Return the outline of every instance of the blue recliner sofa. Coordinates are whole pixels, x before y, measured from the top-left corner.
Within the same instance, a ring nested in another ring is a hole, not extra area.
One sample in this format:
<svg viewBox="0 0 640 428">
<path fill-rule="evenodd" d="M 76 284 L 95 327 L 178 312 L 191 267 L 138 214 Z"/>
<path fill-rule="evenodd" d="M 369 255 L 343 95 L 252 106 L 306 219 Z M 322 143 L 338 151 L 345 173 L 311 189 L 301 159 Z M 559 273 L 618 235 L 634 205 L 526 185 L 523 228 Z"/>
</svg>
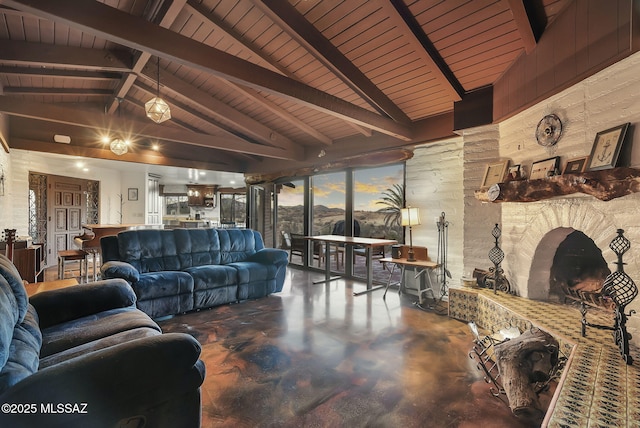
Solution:
<svg viewBox="0 0 640 428">
<path fill-rule="evenodd" d="M 121 279 L 107 280 L 39 293 L 29 298 L 17 269 L 4 255 L 0 255 L 0 405 L 0 427 L 178 427 L 199 427 L 201 420 L 200 386 L 204 380 L 205 368 L 200 356 L 201 346 L 191 335 L 179 333 L 162 334 L 159 326 L 147 315 L 135 307 L 136 296 L 130 286 Z"/>
<path fill-rule="evenodd" d="M 282 290 L 288 261 L 287 251 L 265 247 L 260 232 L 248 229 L 177 229 L 165 230 L 149 229 L 124 231 L 115 236 L 101 238 L 102 262 L 101 273 L 103 278 L 122 278 L 129 282 L 137 296 L 137 307 L 153 318 L 157 318 L 249 299 L 259 298 Z"/>
</svg>

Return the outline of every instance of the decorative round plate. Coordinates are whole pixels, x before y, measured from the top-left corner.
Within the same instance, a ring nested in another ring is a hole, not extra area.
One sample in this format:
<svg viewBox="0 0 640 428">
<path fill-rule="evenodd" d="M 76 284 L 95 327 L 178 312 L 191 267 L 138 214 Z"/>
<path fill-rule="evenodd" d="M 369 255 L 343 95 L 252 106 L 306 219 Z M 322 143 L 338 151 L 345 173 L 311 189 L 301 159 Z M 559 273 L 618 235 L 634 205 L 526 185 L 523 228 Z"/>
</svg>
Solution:
<svg viewBox="0 0 640 428">
<path fill-rule="evenodd" d="M 536 130 L 536 138 L 539 145 L 546 147 L 552 146 L 556 144 L 560 138 L 562 133 L 562 123 L 558 116 L 554 114 L 550 114 L 543 117 L 538 124 Z"/>
</svg>

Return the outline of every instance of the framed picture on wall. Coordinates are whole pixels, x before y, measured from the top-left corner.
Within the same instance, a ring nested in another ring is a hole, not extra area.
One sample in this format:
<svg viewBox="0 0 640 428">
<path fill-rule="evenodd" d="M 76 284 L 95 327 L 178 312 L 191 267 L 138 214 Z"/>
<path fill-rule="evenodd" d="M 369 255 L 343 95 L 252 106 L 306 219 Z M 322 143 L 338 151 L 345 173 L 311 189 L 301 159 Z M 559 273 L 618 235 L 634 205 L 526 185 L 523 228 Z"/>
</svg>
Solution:
<svg viewBox="0 0 640 428">
<path fill-rule="evenodd" d="M 589 158 L 588 156 L 574 159 L 568 161 L 561 175 L 579 174 L 578 173 L 584 172 L 587 163 Z"/>
<path fill-rule="evenodd" d="M 131 201 L 137 201 L 138 199 L 138 188 L 128 188 L 128 200 Z"/>
<path fill-rule="evenodd" d="M 559 157 L 552 157 L 544 160 L 533 162 L 529 179 L 531 180 L 538 179 L 542 179 L 554 175 L 556 170 L 559 165 Z"/>
<path fill-rule="evenodd" d="M 482 182 L 481 187 L 489 187 L 494 184 L 498 183 L 503 182 L 507 169 L 509 161 L 505 160 L 506 161 L 501 161 L 487 165 L 485 171 Z"/>
<path fill-rule="evenodd" d="M 587 171 L 593 171 L 614 168 L 617 164 L 623 142 L 625 138 L 630 123 L 626 123 L 597 133 L 594 142 L 588 164 Z"/>
</svg>

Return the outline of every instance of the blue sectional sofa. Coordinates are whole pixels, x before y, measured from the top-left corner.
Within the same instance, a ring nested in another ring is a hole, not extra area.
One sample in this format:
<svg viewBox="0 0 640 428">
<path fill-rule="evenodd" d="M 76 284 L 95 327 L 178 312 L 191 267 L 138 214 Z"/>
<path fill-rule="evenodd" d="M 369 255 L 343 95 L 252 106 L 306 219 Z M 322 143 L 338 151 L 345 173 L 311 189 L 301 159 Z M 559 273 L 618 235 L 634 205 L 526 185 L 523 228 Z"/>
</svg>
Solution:
<svg viewBox="0 0 640 428">
<path fill-rule="evenodd" d="M 145 229 L 120 232 L 117 236 L 103 237 L 101 241 L 103 263 L 101 270 L 102 278 L 122 278 L 130 283 L 137 296 L 137 307 L 153 318 L 157 318 L 238 301 L 263 297 L 282 290 L 289 256 L 285 250 L 265 248 L 260 232 L 248 229 L 177 229 L 167 230 Z"/>
<path fill-rule="evenodd" d="M 17 269 L 5 256 L 0 255 L 0 405 L 0 427 L 173 427 L 199 427 L 201 419 L 200 388 L 205 376 L 204 363 L 199 359 L 201 346 L 191 335 L 174 333 L 162 334 L 158 325 L 147 315 L 135 307 L 136 296 L 130 286 L 121 279 L 107 280 L 39 293 L 29 298 Z"/>
</svg>

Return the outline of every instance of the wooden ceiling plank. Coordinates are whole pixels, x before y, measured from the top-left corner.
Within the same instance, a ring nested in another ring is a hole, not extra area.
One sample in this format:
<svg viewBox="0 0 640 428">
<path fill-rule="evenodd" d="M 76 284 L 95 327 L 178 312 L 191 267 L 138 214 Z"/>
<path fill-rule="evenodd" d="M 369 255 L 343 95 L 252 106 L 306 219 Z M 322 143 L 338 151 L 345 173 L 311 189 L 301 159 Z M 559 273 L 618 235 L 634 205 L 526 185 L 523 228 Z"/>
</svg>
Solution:
<svg viewBox="0 0 640 428">
<path fill-rule="evenodd" d="M 87 32 L 137 50 L 150 52 L 181 64 L 214 74 L 271 93 L 287 98 L 328 114 L 406 141 L 412 139 L 412 132 L 408 124 L 402 124 L 359 107 L 311 87 L 187 38 L 167 29 L 160 28 L 146 21 L 97 2 L 62 0 L 52 2 L 45 0 L 2 0 L 5 4 L 46 18 L 66 23 Z"/>
<path fill-rule="evenodd" d="M 170 74 L 163 76 L 163 83 L 164 87 L 195 103 L 208 110 L 212 116 L 217 117 L 220 121 L 230 123 L 243 134 L 248 136 L 255 140 L 265 144 L 276 146 L 289 150 L 295 150 L 295 144 L 286 137 L 219 100 L 213 97 L 199 89 Z M 152 82 L 154 78 L 146 74 L 148 70 L 142 71 Z"/>
<path fill-rule="evenodd" d="M 0 65 L 0 74 L 20 76 L 47 76 L 53 78 L 57 78 L 85 80 L 116 80 L 121 78 L 121 73 L 102 71 L 65 70 L 50 68 L 42 68 L 20 67 L 4 66 Z"/>
<path fill-rule="evenodd" d="M 244 168 L 243 164 L 235 162 L 220 161 L 219 156 L 203 156 L 198 159 L 185 159 L 164 155 L 161 153 L 150 150 L 146 150 L 138 152 L 131 151 L 123 155 L 117 155 L 107 148 L 92 147 L 62 144 L 49 143 L 40 141 L 20 138 L 11 138 L 11 149 L 17 149 L 82 157 L 159 165 L 190 168 L 196 168 L 204 170 L 224 171 L 233 172 L 242 172 Z"/>
<path fill-rule="evenodd" d="M 13 115 L 60 123 L 82 126 L 93 129 L 109 131 L 115 128 L 137 136 L 184 143 L 214 148 L 227 151 L 252 154 L 260 156 L 291 160 L 298 160 L 302 157 L 300 149 L 294 151 L 273 147 L 249 143 L 238 138 L 222 138 L 206 134 L 191 132 L 185 132 L 171 127 L 121 118 L 115 118 L 108 115 L 98 114 L 72 108 L 43 103 L 24 101 L 14 97 L 0 96 L 0 111 Z"/>
<path fill-rule="evenodd" d="M 28 42 L 3 40 L 0 44 L 0 63 L 14 65 L 24 65 L 46 67 L 70 67 L 89 70 L 100 70 L 114 72 L 127 72 L 131 70 L 132 64 L 132 57 L 126 51 L 113 51 L 54 45 L 46 45 Z"/>
<path fill-rule="evenodd" d="M 289 77 L 294 76 L 284 67 L 283 67 L 262 51 L 253 44 L 245 41 L 241 35 L 236 33 L 233 27 L 232 27 L 223 20 L 220 19 L 215 15 L 209 12 L 203 5 L 192 0 L 186 1 L 186 8 L 199 17 L 212 25 L 218 30 L 242 46 L 261 59 L 266 64 L 266 68 L 268 68 L 275 72 L 277 72 Z"/>
<path fill-rule="evenodd" d="M 69 96 L 82 96 L 93 97 L 97 96 L 101 97 L 110 96 L 113 91 L 105 89 L 71 88 L 62 88 L 40 87 L 4 87 L 4 94 L 23 95 L 46 95 Z"/>
<path fill-rule="evenodd" d="M 406 29 L 410 31 L 403 31 L 403 32 L 423 61 L 427 64 L 437 80 L 450 95 L 454 101 L 460 101 L 464 95 L 465 91 L 462 86 L 422 29 L 408 8 L 402 0 L 390 0 L 388 3 L 386 0 L 381 2 L 382 6 L 386 11 L 390 18 L 400 30 Z"/>
<path fill-rule="evenodd" d="M 524 5 L 523 0 L 507 0 L 508 5 L 512 13 L 519 33 L 525 48 L 527 54 L 531 53 L 535 48 L 537 44 L 535 36 Z"/>
<path fill-rule="evenodd" d="M 107 105 L 107 112 L 112 115 L 117 109 L 119 104 L 118 100 L 124 98 L 135 82 L 138 74 L 145 66 L 151 57 L 149 53 L 143 51 L 134 58 L 134 63 L 132 67 L 132 73 L 124 75 L 114 93 L 113 100 Z M 164 15 L 161 19 L 159 25 L 168 29 L 175 20 L 186 3 L 187 0 L 173 0 L 169 6 Z"/>
<path fill-rule="evenodd" d="M 313 138 L 318 142 L 325 145 L 330 145 L 334 142 L 330 138 L 323 134 L 288 112 L 284 109 L 262 96 L 259 92 L 251 88 L 228 81 L 224 79 L 220 79 L 220 82 L 230 87 L 261 105 L 268 110 L 304 132 Z"/>
<path fill-rule="evenodd" d="M 328 68 L 346 84 L 380 113 L 385 114 L 400 123 L 409 123 L 411 119 L 377 87 L 337 48 L 319 31 L 311 24 L 289 3 L 275 0 L 257 0 L 256 5 L 308 51 L 319 61 Z"/>
</svg>

